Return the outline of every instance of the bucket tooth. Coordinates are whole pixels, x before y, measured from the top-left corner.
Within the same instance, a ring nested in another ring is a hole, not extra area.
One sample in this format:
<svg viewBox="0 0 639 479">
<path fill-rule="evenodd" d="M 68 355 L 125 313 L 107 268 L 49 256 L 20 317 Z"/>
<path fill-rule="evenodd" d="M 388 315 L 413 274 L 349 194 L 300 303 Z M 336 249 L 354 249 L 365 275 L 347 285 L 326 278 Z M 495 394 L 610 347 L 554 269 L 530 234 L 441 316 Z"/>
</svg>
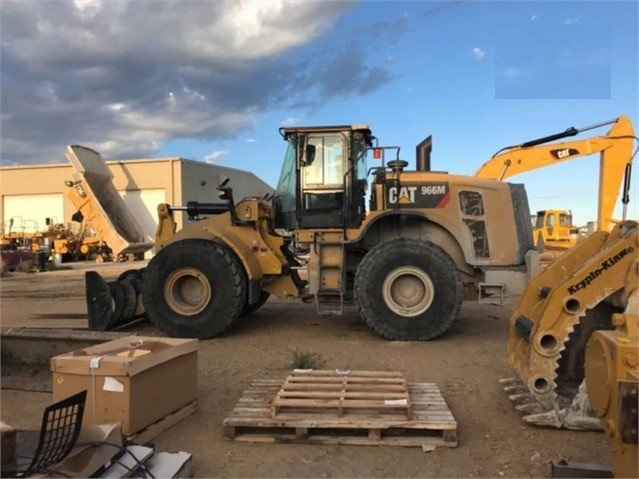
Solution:
<svg viewBox="0 0 639 479">
<path fill-rule="evenodd" d="M 503 391 L 509 394 L 513 394 L 526 393 L 527 391 L 526 387 L 522 384 L 512 384 L 514 385 L 505 386 L 503 387 Z"/>
<path fill-rule="evenodd" d="M 512 377 L 508 378 L 503 378 L 499 380 L 500 384 L 505 387 L 516 384 L 523 384 L 523 383 L 520 378 L 516 377 Z"/>
<path fill-rule="evenodd" d="M 563 424 L 563 415 L 561 411 L 552 410 L 541 413 L 527 415 L 522 418 L 526 423 L 538 426 L 545 426 L 558 428 L 562 428 Z"/>
<path fill-rule="evenodd" d="M 544 408 L 540 404 L 536 402 L 532 402 L 530 403 L 515 405 L 515 409 L 521 413 L 527 415 L 535 414 L 539 414 L 545 412 Z"/>
<path fill-rule="evenodd" d="M 529 393 L 521 393 L 517 394 L 513 394 L 508 396 L 509 400 L 514 403 L 523 403 L 534 402 L 535 400 L 535 396 Z"/>
</svg>

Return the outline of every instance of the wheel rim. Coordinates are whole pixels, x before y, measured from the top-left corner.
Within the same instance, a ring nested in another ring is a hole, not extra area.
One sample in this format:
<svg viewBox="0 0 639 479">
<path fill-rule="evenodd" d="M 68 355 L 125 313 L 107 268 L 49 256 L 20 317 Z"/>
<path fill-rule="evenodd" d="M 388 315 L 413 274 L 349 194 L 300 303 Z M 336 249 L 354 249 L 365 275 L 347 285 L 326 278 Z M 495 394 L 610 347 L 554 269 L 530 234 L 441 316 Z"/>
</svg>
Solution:
<svg viewBox="0 0 639 479">
<path fill-rule="evenodd" d="M 165 282 L 164 295 L 168 306 L 177 313 L 183 315 L 195 315 L 201 312 L 210 303 L 212 295 L 211 285 L 207 277 L 199 270 L 192 268 L 182 268 L 171 273 Z"/>
<path fill-rule="evenodd" d="M 385 303 L 393 312 L 401 316 L 410 317 L 414 317 L 420 315 L 428 309 L 432 303 L 434 298 L 434 286 L 432 281 L 428 275 L 422 270 L 418 268 L 409 266 L 404 266 L 395 269 L 388 274 L 383 284 L 382 292 Z"/>
</svg>

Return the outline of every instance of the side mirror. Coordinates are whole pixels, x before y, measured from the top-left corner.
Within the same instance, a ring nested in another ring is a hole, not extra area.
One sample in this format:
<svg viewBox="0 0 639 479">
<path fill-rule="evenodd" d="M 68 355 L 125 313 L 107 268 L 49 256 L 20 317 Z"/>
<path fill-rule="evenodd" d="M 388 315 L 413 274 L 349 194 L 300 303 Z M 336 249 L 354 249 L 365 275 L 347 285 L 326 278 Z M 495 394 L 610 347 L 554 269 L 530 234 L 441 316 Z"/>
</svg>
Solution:
<svg viewBox="0 0 639 479">
<path fill-rule="evenodd" d="M 223 174 L 219 174 L 218 177 L 218 186 L 220 187 L 224 187 L 230 180 L 230 178 Z"/>
<path fill-rule="evenodd" d="M 305 157 L 306 161 L 306 166 L 310 166 L 313 162 L 315 157 L 316 149 L 315 145 L 309 144 L 306 147 Z"/>
</svg>

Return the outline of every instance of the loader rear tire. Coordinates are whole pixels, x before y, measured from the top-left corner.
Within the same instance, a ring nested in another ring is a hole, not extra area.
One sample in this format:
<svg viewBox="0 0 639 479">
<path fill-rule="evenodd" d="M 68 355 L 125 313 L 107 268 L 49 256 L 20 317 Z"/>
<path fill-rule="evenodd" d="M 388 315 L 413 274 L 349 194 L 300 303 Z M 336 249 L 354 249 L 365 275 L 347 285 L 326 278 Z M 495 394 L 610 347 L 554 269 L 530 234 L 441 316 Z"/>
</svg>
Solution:
<svg viewBox="0 0 639 479">
<path fill-rule="evenodd" d="M 239 261 L 227 247 L 209 240 L 201 239 L 186 239 L 171 244 L 160 250 L 149 263 L 144 274 L 142 291 L 144 307 L 151 322 L 164 332 L 173 337 L 208 338 L 216 336 L 227 330 L 236 320 L 243 311 L 247 294 L 247 281 L 245 273 Z"/>
<path fill-rule="evenodd" d="M 378 244 L 367 253 L 358 266 L 355 277 L 355 299 L 360 313 L 366 324 L 378 334 L 386 339 L 408 341 L 433 339 L 441 335 L 449 329 L 458 315 L 463 299 L 463 286 L 460 275 L 454 262 L 443 249 L 429 241 L 409 238 L 398 238 Z"/>
</svg>

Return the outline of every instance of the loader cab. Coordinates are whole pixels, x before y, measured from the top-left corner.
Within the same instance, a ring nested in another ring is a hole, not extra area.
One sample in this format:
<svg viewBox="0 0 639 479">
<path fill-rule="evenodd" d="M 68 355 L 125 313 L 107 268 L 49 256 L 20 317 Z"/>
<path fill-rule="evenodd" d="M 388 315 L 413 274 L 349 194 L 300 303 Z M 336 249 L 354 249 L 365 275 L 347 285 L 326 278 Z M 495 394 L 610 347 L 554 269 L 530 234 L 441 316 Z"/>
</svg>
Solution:
<svg viewBox="0 0 639 479">
<path fill-rule="evenodd" d="M 366 177 L 367 173 L 366 153 L 367 147 L 372 145 L 372 137 L 369 128 L 365 126 L 339 126 L 335 127 L 283 128 L 279 131 L 287 143 L 287 149 L 280 177 L 273 201 L 274 209 L 273 227 L 289 230 L 316 228 L 357 228 L 362 222 L 365 216 Z"/>
</svg>

